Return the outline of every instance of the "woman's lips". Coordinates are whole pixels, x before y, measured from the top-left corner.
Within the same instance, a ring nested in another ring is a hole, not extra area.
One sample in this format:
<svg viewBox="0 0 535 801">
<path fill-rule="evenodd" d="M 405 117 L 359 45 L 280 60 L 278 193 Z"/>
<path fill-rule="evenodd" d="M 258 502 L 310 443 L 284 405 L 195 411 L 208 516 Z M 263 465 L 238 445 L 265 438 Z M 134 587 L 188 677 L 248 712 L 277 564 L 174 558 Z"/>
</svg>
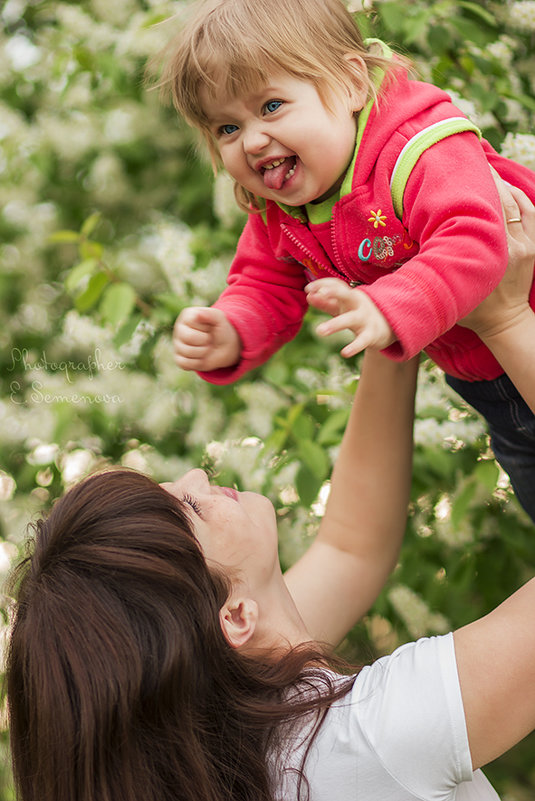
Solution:
<svg viewBox="0 0 535 801">
<path fill-rule="evenodd" d="M 238 493 L 236 489 L 225 487 L 220 487 L 220 490 L 226 495 L 235 501 L 238 502 Z"/>
</svg>

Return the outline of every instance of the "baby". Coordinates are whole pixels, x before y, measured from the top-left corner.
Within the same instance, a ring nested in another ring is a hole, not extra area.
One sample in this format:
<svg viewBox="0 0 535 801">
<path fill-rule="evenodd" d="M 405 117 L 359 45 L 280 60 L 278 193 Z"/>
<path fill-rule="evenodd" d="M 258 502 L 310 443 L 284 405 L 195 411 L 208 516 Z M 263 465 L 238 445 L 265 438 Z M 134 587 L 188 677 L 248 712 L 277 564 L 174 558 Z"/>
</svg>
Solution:
<svg viewBox="0 0 535 801">
<path fill-rule="evenodd" d="M 472 331 L 457 325 L 501 280 L 507 261 L 507 246 L 501 207 L 489 165 L 505 180 L 535 200 L 535 173 L 498 155 L 443 91 L 429 84 L 409 79 L 406 62 L 378 40 L 363 42 L 355 22 L 340 0 L 210 0 L 196 5 L 196 14 L 177 39 L 163 75 L 179 112 L 205 136 L 215 165 L 222 164 L 236 182 L 238 202 L 250 212 L 228 279 L 228 287 L 211 308 L 186 308 L 175 322 L 174 341 L 176 363 L 214 383 L 230 383 L 266 360 L 298 331 L 309 303 L 333 316 L 317 329 L 323 336 L 350 327 L 355 337 L 341 352 L 347 358 L 368 347 L 380 348 L 393 359 L 406 360 L 423 349 L 444 369 L 452 386 L 486 416 L 497 457 L 508 471 L 521 502 L 535 520 L 535 420 L 490 351 Z"/>
</svg>

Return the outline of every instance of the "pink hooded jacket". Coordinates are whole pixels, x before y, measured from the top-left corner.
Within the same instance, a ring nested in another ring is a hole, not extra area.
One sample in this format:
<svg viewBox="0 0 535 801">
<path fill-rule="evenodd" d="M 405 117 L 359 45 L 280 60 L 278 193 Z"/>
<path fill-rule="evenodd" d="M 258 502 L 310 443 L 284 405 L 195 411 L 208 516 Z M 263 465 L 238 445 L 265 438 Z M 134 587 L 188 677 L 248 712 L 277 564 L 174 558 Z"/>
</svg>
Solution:
<svg viewBox="0 0 535 801">
<path fill-rule="evenodd" d="M 367 293 L 389 322 L 398 340 L 383 352 L 395 360 L 407 360 L 424 349 L 438 365 L 451 375 L 471 381 L 493 379 L 504 371 L 476 334 L 455 324 L 497 286 L 507 266 L 507 245 L 500 202 L 488 165 L 492 165 L 506 181 L 524 190 L 535 202 L 535 173 L 498 155 L 452 103 L 447 93 L 427 83 L 410 80 L 403 73 L 381 89 L 378 104 L 370 103 L 359 115 L 355 156 L 328 221 L 313 224 L 299 208 L 282 207 L 268 200 L 265 213 L 249 215 L 228 278 L 228 286 L 214 305 L 222 309 L 239 334 L 243 345 L 240 361 L 232 367 L 199 374 L 216 385 L 230 383 L 268 359 L 278 349 L 297 334 L 307 308 L 304 287 L 309 280 L 333 274 Z M 400 188 L 390 182 L 401 161 L 402 150 L 410 166 Z M 437 142 L 433 132 L 442 126 L 445 132 Z M 532 286 L 530 301 L 534 307 L 535 290 Z"/>
</svg>

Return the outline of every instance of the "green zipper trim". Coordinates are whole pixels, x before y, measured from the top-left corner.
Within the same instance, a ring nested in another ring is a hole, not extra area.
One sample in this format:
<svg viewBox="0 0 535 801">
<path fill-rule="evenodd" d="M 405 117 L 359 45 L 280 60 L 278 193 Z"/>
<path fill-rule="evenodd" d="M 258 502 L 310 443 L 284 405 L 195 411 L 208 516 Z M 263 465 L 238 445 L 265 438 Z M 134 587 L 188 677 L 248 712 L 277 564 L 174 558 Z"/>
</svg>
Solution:
<svg viewBox="0 0 535 801">
<path fill-rule="evenodd" d="M 340 197 L 351 193 L 354 172 L 359 150 L 364 133 L 370 114 L 375 103 L 377 102 L 375 98 L 371 98 L 359 113 L 358 118 L 356 142 L 355 149 L 351 163 L 347 171 L 340 190 Z M 393 58 L 393 51 L 385 43 L 378 39 L 372 38 L 365 39 L 365 47 L 374 44 L 379 44 L 382 48 L 384 57 L 391 59 Z M 385 77 L 385 71 L 377 66 L 372 73 L 372 80 L 376 91 L 378 94 Z"/>
</svg>

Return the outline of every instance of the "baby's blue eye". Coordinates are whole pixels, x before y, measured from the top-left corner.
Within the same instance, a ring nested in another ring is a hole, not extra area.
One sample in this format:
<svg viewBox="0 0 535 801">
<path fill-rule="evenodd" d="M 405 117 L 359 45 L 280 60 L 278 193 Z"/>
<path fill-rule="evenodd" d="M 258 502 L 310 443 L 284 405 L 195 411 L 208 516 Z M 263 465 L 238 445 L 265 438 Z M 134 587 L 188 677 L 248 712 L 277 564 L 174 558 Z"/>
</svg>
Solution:
<svg viewBox="0 0 535 801">
<path fill-rule="evenodd" d="M 269 100 L 265 105 L 265 110 L 270 113 L 274 112 L 275 111 L 282 105 L 282 101 L 278 100 Z"/>
<path fill-rule="evenodd" d="M 222 125 L 219 129 L 220 134 L 226 135 L 230 135 L 236 131 L 237 129 L 238 131 L 238 126 L 231 124 L 224 124 L 226 125 Z"/>
</svg>

